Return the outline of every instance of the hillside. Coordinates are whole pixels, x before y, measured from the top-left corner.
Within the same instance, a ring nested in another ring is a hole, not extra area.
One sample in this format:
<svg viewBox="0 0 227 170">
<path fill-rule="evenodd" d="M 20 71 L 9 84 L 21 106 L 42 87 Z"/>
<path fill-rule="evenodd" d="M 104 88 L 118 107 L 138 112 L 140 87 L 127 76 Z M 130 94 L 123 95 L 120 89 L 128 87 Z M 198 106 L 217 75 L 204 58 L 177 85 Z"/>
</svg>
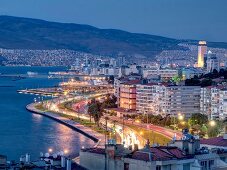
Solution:
<svg viewBox="0 0 227 170">
<path fill-rule="evenodd" d="M 140 54 L 149 57 L 153 57 L 159 53 L 164 50 L 172 50 L 181 49 L 185 50 L 184 48 L 177 45 L 178 43 L 183 42 L 188 42 L 195 45 L 198 41 L 192 40 L 179 40 L 157 36 L 145 34 L 130 33 L 125 31 L 118 30 L 112 29 L 101 29 L 97 28 L 87 25 L 64 23 L 50 22 L 42 20 L 7 16 L 0 16 L 0 48 L 13 49 L 42 49 L 40 50 L 49 49 L 67 49 L 94 54 L 107 55 L 114 56 L 120 53 L 128 55 Z M 214 43 L 210 42 L 212 43 L 208 43 L 209 46 L 214 47 L 227 48 L 227 43 Z"/>
<path fill-rule="evenodd" d="M 50 22 L 42 20 L 24 18 L 5 16 L 0 16 L 0 48 L 13 49 L 68 49 L 91 53 L 95 54 L 108 55 L 115 55 L 119 53 L 129 54 L 130 55 L 137 54 L 141 54 L 146 56 L 151 57 L 157 54 L 163 50 L 172 49 L 183 49 L 177 45 L 181 41 L 173 39 L 157 36 L 142 34 L 131 33 L 119 30 L 109 29 L 99 29 L 91 26 L 85 25 L 62 23 Z"/>
</svg>

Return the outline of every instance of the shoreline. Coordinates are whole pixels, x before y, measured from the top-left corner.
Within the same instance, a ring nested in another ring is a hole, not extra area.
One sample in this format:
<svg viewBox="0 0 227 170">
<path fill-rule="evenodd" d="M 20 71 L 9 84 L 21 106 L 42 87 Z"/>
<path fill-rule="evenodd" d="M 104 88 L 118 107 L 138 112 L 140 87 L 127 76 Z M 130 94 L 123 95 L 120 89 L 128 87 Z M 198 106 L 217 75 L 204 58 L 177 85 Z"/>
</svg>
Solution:
<svg viewBox="0 0 227 170">
<path fill-rule="evenodd" d="M 53 120 L 58 122 L 59 123 L 63 124 L 68 127 L 75 131 L 76 131 L 81 134 L 87 137 L 96 143 L 94 147 L 99 147 L 104 146 L 104 142 L 105 136 L 89 128 L 74 121 L 56 114 L 57 113 L 49 112 L 49 111 L 47 112 L 39 110 L 35 108 L 35 103 L 31 103 L 26 106 L 26 110 L 27 110 L 32 113 L 41 115 L 49 118 Z"/>
</svg>

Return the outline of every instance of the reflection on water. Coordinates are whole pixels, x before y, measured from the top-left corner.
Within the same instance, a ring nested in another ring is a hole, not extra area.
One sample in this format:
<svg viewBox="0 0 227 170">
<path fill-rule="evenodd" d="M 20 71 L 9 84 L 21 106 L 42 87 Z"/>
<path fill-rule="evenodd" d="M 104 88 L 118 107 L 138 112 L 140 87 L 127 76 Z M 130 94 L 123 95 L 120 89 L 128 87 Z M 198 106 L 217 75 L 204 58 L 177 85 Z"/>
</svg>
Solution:
<svg viewBox="0 0 227 170">
<path fill-rule="evenodd" d="M 25 106 L 33 101 L 34 97 L 31 95 L 19 94 L 16 92 L 18 89 L 31 88 L 44 87 L 56 85 L 60 82 L 56 80 L 44 78 L 28 78 L 19 80 L 15 82 L 8 78 L 0 77 L 0 86 L 2 86 L 0 89 L 0 126 L 1 124 L 0 133 L 0 155 L 3 154 L 8 156 L 9 160 L 18 160 L 21 154 L 30 153 L 33 160 L 38 158 L 40 152 L 47 152 L 49 147 L 53 148 L 55 152 L 66 149 L 70 152 L 70 155 L 78 155 L 79 151 L 82 146 L 88 147 L 94 145 L 94 142 L 88 138 L 64 125 L 58 123 L 48 118 L 35 114 L 26 111 Z M 9 72 L 11 74 L 20 73 L 21 68 L 16 67 L 8 68 L 0 67 L 0 72 L 5 73 Z M 36 72 L 40 72 L 44 73 L 43 68 L 22 68 L 25 73 L 31 69 Z M 48 73 L 49 68 L 45 68 L 44 70 Z M 51 68 L 51 71 L 54 71 L 54 68 Z M 41 69 L 42 71 L 38 70 Z"/>
<path fill-rule="evenodd" d="M 37 122 L 37 123 L 42 121 L 43 118 L 44 117 L 38 114 L 32 114 L 32 121 Z"/>
</svg>

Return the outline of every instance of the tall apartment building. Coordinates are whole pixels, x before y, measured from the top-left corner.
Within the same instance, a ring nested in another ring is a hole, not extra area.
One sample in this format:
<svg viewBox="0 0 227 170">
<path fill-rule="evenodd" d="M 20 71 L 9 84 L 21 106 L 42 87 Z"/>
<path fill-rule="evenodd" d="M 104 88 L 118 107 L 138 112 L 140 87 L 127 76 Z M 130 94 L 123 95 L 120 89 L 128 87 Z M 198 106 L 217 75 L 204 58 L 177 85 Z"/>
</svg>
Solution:
<svg viewBox="0 0 227 170">
<path fill-rule="evenodd" d="M 225 119 L 227 116 L 227 89 L 223 87 L 217 86 L 211 86 L 209 87 L 201 88 L 201 92 L 200 107 L 200 112 L 201 114 L 205 114 L 207 115 L 209 119 Z"/>
<path fill-rule="evenodd" d="M 140 80 L 134 80 L 121 84 L 120 85 L 120 108 L 127 110 L 136 110 L 136 84 L 140 83 Z"/>
<path fill-rule="evenodd" d="M 226 119 L 227 117 L 227 89 L 225 88 L 226 89 L 221 89 L 219 93 L 219 115 L 220 119 Z"/>
<path fill-rule="evenodd" d="M 200 87 L 198 86 L 170 86 L 163 84 L 147 84 L 145 85 L 137 85 L 137 93 L 136 97 L 137 99 L 136 108 L 138 112 L 138 113 L 142 113 L 147 112 L 154 114 L 159 114 L 176 116 L 180 113 L 184 115 L 188 119 L 192 114 L 196 113 L 200 113 Z"/>
<path fill-rule="evenodd" d="M 155 83 L 150 83 L 148 84 L 138 84 L 137 87 L 136 101 L 137 101 L 136 109 L 138 113 L 148 113 L 159 114 L 163 113 L 161 109 L 163 105 L 162 101 L 160 99 L 164 97 L 165 93 L 165 89 L 166 87 L 160 84 L 159 85 Z"/>
</svg>

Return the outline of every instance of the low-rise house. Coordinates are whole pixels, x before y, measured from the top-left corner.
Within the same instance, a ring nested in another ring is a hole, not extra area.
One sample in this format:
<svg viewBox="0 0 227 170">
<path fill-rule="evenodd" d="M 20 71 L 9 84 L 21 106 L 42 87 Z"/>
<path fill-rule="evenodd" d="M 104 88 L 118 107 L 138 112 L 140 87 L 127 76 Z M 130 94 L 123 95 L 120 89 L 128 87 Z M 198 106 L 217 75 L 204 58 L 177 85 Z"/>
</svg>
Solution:
<svg viewBox="0 0 227 170">
<path fill-rule="evenodd" d="M 205 147 L 200 147 L 200 140 L 189 134 L 185 131 L 182 140 L 173 140 L 169 145 L 165 146 L 150 146 L 148 141 L 146 145 L 143 149 L 138 150 L 138 147 L 134 147 L 134 151 L 123 147 L 123 145 L 106 145 L 106 149 L 102 148 L 94 148 L 82 149 L 80 153 L 80 165 L 87 169 L 98 170 L 104 169 L 113 170 L 219 170 L 223 170 L 227 169 L 227 165 L 223 156 L 224 152 L 220 154 L 220 152 L 216 152 Z"/>
</svg>

